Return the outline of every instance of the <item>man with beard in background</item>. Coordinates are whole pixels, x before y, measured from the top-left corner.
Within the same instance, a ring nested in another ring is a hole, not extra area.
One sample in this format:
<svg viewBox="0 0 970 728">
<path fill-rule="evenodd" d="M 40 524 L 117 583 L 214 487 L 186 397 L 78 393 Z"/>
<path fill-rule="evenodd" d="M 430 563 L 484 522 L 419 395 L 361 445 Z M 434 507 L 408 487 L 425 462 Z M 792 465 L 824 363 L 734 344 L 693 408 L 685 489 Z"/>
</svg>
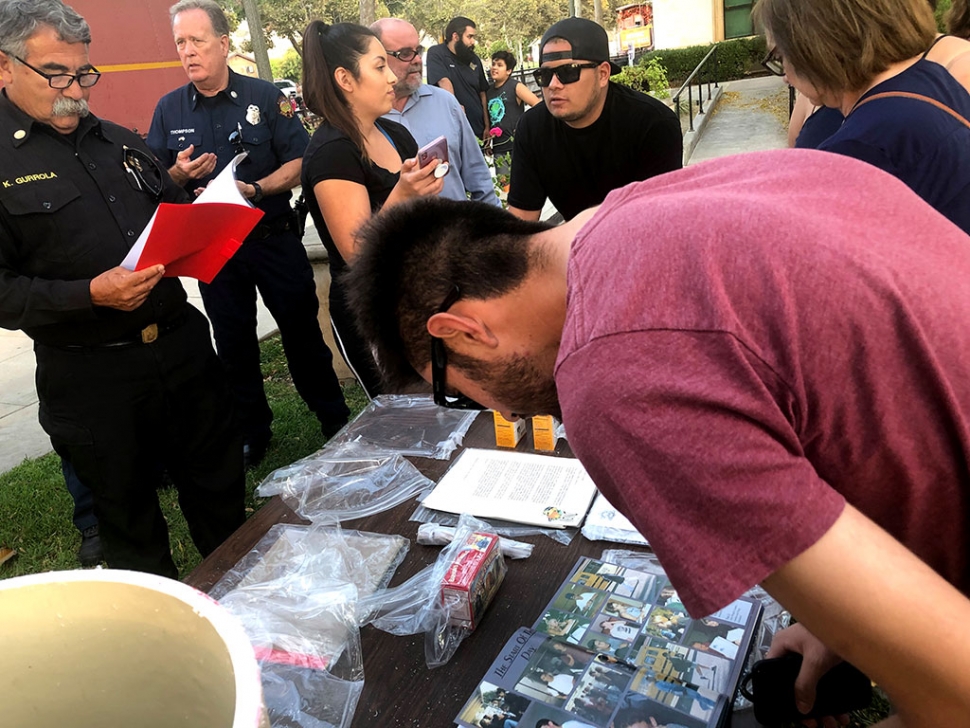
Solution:
<svg viewBox="0 0 970 728">
<path fill-rule="evenodd" d="M 475 52 L 477 27 L 473 21 L 465 17 L 459 16 L 452 19 L 446 27 L 444 43 L 431 47 L 427 53 L 427 67 L 428 83 L 444 89 L 455 95 L 462 107 L 473 131 L 479 139 L 484 139 L 490 127 L 485 96 L 488 89 L 488 83 L 484 69 L 484 64 Z"/>
</svg>

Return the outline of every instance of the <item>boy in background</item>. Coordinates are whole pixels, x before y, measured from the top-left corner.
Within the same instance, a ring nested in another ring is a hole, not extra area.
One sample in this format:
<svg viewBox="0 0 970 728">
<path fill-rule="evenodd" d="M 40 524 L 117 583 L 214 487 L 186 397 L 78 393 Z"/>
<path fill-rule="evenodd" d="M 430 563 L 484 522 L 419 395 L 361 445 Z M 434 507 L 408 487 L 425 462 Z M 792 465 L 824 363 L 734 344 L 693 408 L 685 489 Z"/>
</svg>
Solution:
<svg viewBox="0 0 970 728">
<path fill-rule="evenodd" d="M 540 103 L 540 99 L 523 83 L 509 78 L 516 65 L 516 58 L 508 51 L 501 50 L 492 54 L 490 75 L 493 83 L 486 92 L 486 102 L 491 125 L 491 146 L 496 162 L 497 175 L 510 175 L 512 153 L 512 141 L 518 120 L 524 111 L 524 105 L 531 107 Z"/>
</svg>

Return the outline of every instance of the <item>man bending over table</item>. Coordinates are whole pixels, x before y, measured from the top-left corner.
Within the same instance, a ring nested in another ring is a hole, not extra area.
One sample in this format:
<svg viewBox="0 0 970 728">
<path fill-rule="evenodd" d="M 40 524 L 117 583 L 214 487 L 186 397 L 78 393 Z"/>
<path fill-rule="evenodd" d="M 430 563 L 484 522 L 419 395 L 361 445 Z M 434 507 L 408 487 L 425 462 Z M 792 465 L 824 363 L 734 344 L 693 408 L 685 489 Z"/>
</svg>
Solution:
<svg viewBox="0 0 970 728">
<path fill-rule="evenodd" d="M 966 354 L 970 349 L 970 239 L 893 177 L 855 160 L 814 152 L 780 151 L 725 158 L 624 187 L 559 228 L 522 220 L 488 206 L 430 198 L 380 215 L 362 234 L 362 249 L 348 283 L 356 315 L 392 386 L 427 380 L 445 407 L 492 407 L 508 418 L 543 413 L 561 414 L 573 449 L 601 490 L 648 537 L 688 610 L 696 618 L 716 611 L 759 582 L 800 621 L 778 637 L 772 652 L 797 651 L 807 656 L 797 685 L 800 706 L 808 711 L 818 676 L 844 657 L 885 688 L 899 713 L 885 725 L 968 726 L 970 717 L 970 386 Z"/>
</svg>

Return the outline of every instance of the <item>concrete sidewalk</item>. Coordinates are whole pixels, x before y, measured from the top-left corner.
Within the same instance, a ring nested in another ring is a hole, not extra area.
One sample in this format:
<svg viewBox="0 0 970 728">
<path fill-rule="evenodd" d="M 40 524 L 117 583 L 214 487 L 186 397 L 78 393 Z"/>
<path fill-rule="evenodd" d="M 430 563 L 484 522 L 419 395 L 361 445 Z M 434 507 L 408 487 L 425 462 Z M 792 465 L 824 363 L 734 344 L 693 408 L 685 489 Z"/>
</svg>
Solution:
<svg viewBox="0 0 970 728">
<path fill-rule="evenodd" d="M 740 153 L 787 148 L 788 87 L 780 77 L 768 76 L 723 83 L 717 103 L 686 163 L 693 164 L 709 159 Z"/>
<path fill-rule="evenodd" d="M 0 329 L 0 473 L 10 470 L 25 459 L 38 457 L 51 451 L 50 440 L 38 423 L 38 406 L 34 380 L 35 362 L 31 341 L 23 332 Z M 335 371 L 341 380 L 351 380 L 353 376 L 337 352 L 333 342 L 327 305 L 330 281 L 325 250 L 309 218 L 304 243 L 313 266 L 321 308 L 319 316 L 321 328 L 334 356 Z M 259 298 L 257 304 L 258 318 L 257 329 L 260 340 L 276 332 L 276 323 Z M 191 303 L 204 312 L 197 281 L 190 279 L 181 280 Z"/>
</svg>

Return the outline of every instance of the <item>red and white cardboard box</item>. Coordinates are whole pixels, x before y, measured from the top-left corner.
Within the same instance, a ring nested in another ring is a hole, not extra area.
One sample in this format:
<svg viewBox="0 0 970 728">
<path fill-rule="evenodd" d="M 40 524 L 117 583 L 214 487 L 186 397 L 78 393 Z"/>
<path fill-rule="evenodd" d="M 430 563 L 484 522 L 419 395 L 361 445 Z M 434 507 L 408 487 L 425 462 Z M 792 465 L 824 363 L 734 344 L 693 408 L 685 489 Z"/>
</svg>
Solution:
<svg viewBox="0 0 970 728">
<path fill-rule="evenodd" d="M 505 561 L 500 551 L 499 536 L 492 534 L 475 532 L 470 534 L 450 565 L 442 581 L 441 591 L 442 603 L 450 607 L 450 624 L 473 630 L 479 623 L 487 607 L 494 597 L 507 571 Z"/>
</svg>

